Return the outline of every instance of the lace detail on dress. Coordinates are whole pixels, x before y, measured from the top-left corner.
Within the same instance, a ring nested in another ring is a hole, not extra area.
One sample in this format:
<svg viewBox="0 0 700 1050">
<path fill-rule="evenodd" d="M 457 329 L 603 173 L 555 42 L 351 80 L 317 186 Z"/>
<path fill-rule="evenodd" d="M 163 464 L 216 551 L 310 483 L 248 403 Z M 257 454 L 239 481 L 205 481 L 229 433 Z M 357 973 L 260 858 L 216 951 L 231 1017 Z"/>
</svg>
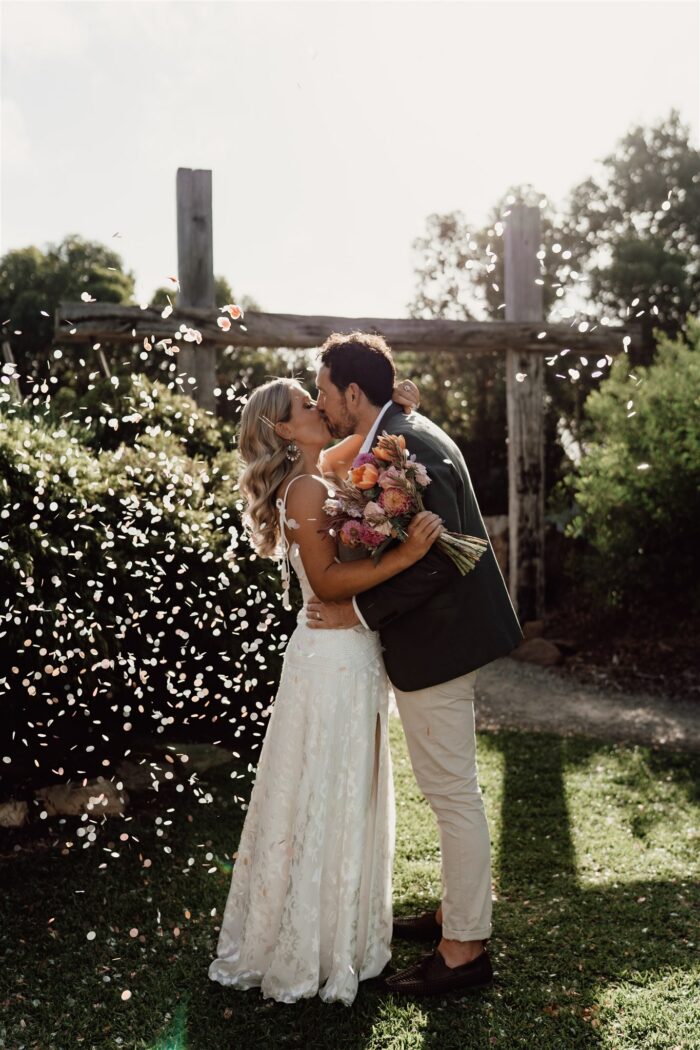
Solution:
<svg viewBox="0 0 700 1050">
<path fill-rule="evenodd" d="M 285 650 L 280 682 L 265 735 L 250 800 L 238 846 L 217 946 L 208 971 L 210 979 L 235 989 L 260 988 L 262 995 L 287 1004 L 316 994 L 325 1001 L 352 1004 L 360 981 L 378 975 L 391 957 L 392 917 L 392 872 L 394 849 L 395 811 L 388 734 L 388 685 L 378 633 L 361 628 L 316 630 L 307 626 L 303 609 Z M 300 580 L 305 603 L 312 593 L 296 543 L 284 543 L 283 554 L 288 579 L 291 563 Z M 286 516 L 285 502 L 278 501 L 282 522 Z"/>
</svg>

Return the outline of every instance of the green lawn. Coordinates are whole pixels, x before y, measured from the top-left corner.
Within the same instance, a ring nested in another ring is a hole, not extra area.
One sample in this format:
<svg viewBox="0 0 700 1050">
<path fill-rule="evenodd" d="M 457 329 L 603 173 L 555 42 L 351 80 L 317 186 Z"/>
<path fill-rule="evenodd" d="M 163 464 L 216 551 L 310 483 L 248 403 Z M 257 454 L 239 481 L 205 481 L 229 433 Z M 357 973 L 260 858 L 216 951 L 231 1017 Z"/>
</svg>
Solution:
<svg viewBox="0 0 700 1050">
<path fill-rule="evenodd" d="M 236 992 L 209 981 L 206 968 L 212 958 L 243 814 L 229 798 L 241 790 L 224 767 L 206 779 L 214 804 L 198 804 L 189 796 L 159 794 L 128 822 L 109 821 L 95 847 L 82 849 L 83 840 L 54 824 L 43 828 L 43 842 L 1 861 L 0 1046 L 11 1048 L 129 1047 L 157 1050 L 295 1047 L 328 1048 L 537 1048 L 601 1047 L 647 1050 L 700 1047 L 698 793 L 700 758 L 549 735 L 502 732 L 479 735 L 479 769 L 492 833 L 495 887 L 494 934 L 490 947 L 497 978 L 494 988 L 459 999 L 401 1001 L 362 987 L 352 1008 L 308 1000 L 290 1006 L 263 1000 L 258 991 Z M 396 911 L 408 913 L 438 899 L 440 882 L 436 833 L 432 814 L 415 786 L 399 722 L 392 719 L 392 743 L 397 794 Z M 402 966 L 425 949 L 396 946 L 395 960 Z M 76 844 L 65 856 L 60 851 L 65 836 Z"/>
</svg>

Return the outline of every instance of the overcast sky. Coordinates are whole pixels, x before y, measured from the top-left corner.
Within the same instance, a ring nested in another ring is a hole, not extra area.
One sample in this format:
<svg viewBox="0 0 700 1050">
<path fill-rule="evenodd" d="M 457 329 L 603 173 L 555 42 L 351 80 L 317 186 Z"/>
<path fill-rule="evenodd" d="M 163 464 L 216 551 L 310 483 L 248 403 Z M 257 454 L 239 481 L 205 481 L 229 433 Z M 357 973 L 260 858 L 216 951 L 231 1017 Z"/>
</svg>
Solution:
<svg viewBox="0 0 700 1050">
<path fill-rule="evenodd" d="M 73 232 L 114 246 L 137 276 L 137 298 L 145 302 L 168 275 L 177 274 L 175 184 L 178 166 L 213 170 L 214 271 L 227 277 L 237 296 L 250 293 L 266 311 L 361 316 L 404 316 L 414 288 L 411 244 L 430 213 L 461 209 L 471 224 L 480 225 L 508 186 L 529 182 L 559 208 L 576 182 L 599 171 L 599 162 L 635 123 L 654 124 L 676 107 L 698 145 L 700 118 L 700 16 L 697 2 L 606 2 L 570 0 L 551 2 L 284 2 L 38 2 L 2 2 L 2 197 L 0 249 L 41 246 Z"/>
</svg>

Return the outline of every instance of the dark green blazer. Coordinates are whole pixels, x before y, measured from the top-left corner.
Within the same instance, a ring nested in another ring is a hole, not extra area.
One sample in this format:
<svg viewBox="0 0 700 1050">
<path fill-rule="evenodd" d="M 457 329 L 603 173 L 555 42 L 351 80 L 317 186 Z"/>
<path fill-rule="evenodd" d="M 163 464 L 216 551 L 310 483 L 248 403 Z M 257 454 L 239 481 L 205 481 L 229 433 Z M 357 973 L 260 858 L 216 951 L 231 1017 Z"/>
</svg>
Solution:
<svg viewBox="0 0 700 1050">
<path fill-rule="evenodd" d="M 356 596 L 357 605 L 370 629 L 379 631 L 387 673 L 392 684 L 402 691 L 414 691 L 456 678 L 514 650 L 524 637 L 490 542 L 476 567 L 464 577 L 449 558 L 434 546 L 420 561 L 390 579 Z M 426 468 L 431 480 L 423 496 L 425 508 L 441 516 L 448 530 L 488 538 L 464 459 L 458 447 L 443 430 L 417 411 L 406 415 L 399 405 L 391 405 L 380 422 L 377 436 L 383 432 L 404 435 L 407 447 Z"/>
</svg>

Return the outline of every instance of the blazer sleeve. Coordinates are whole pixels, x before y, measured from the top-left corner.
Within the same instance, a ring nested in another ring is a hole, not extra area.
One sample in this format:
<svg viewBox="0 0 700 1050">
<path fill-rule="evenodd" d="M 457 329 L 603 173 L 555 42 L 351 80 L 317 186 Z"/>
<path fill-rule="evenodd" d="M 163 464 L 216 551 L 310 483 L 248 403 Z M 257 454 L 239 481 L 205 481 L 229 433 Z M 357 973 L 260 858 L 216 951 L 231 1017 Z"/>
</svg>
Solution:
<svg viewBox="0 0 700 1050">
<path fill-rule="evenodd" d="M 380 630 L 398 617 L 422 604 L 439 591 L 453 583 L 461 574 L 451 559 L 433 545 L 426 555 L 413 565 L 380 584 L 355 596 L 354 600 L 367 626 L 373 630 Z M 411 433 L 404 435 L 408 449 L 426 467 L 431 481 L 422 494 L 425 508 L 441 516 L 448 531 L 461 532 L 459 495 L 462 480 L 452 462 L 433 444 Z"/>
</svg>

